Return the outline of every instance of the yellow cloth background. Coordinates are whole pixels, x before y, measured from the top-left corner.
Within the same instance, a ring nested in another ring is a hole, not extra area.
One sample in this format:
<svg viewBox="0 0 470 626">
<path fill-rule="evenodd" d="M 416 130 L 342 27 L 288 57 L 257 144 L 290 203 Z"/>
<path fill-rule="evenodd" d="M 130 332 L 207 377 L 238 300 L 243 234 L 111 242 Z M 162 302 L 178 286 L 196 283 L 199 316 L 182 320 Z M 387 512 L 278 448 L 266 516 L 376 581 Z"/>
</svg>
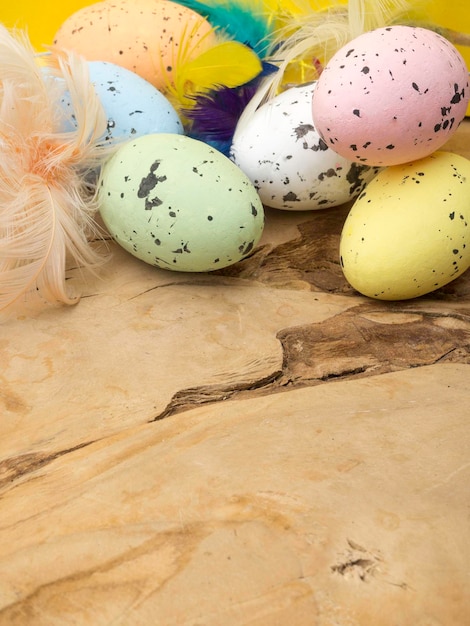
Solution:
<svg viewBox="0 0 470 626">
<path fill-rule="evenodd" d="M 0 20 L 5 26 L 26 29 L 33 44 L 37 50 L 41 51 L 45 45 L 50 45 L 55 34 L 63 21 L 80 8 L 96 3 L 89 0 L 63 0 L 59 2 L 55 0 L 2 0 L 0 7 Z"/>
<path fill-rule="evenodd" d="M 55 0 L 2 0 L 0 8 L 0 21 L 9 27 L 26 28 L 33 44 L 38 51 L 51 44 L 54 35 L 64 20 L 80 8 L 96 3 L 89 0 L 63 0 L 59 3 Z M 416 4 L 422 17 L 430 22 L 459 31 L 470 33 L 470 3 L 466 0 L 454 0 L 447 2 L 440 0 L 416 0 Z M 464 46 L 457 46 L 465 60 L 470 70 L 470 47 Z M 328 0 L 318 0 L 318 6 L 324 6 L 328 4 Z M 466 114 L 470 114 L 470 107 Z"/>
<path fill-rule="evenodd" d="M 3 0 L 0 7 L 0 21 L 9 27 L 27 28 L 29 35 L 34 46 L 39 49 L 50 44 L 55 33 L 63 21 L 77 10 L 95 2 L 88 0 L 64 0 L 59 3 L 55 0 Z M 424 6 L 429 20 L 445 27 L 465 32 L 470 32 L 470 3 L 466 0 L 454 0 L 447 2 L 440 0 L 423 0 L 417 0 L 417 6 Z M 470 68 L 470 50 L 467 46 L 459 48 Z M 316 4 L 323 6 L 328 4 L 327 0 L 321 0 Z"/>
<path fill-rule="evenodd" d="M 470 33 L 470 4 L 468 0 L 451 0 L 451 2 L 446 2 L 443 0 L 433 0 L 426 4 L 427 12 L 427 16 L 430 22 L 448 28 L 465 33 Z M 466 46 L 456 46 L 459 50 L 464 58 L 470 71 L 470 47 Z"/>
</svg>

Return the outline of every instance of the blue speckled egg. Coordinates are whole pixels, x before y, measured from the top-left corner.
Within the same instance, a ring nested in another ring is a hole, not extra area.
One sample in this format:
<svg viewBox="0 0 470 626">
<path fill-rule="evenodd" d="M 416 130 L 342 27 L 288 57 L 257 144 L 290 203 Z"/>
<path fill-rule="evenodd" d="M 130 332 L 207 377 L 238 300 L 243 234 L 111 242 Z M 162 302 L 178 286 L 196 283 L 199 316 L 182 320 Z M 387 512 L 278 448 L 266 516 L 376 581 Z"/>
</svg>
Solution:
<svg viewBox="0 0 470 626">
<path fill-rule="evenodd" d="M 132 71 L 109 62 L 97 61 L 88 61 L 90 79 L 107 115 L 107 130 L 104 138 L 107 143 L 113 143 L 117 140 L 125 140 L 144 135 L 156 133 L 168 133 L 183 134 L 183 126 L 176 111 L 170 102 L 159 90 L 146 80 Z M 71 106 L 70 102 L 64 99 L 63 103 L 65 107 Z"/>
<path fill-rule="evenodd" d="M 259 195 L 249 179 L 231 160 L 207 144 L 184 135 L 160 133 L 142 136 L 119 147 L 102 168 L 98 196 L 102 218 L 113 239 L 134 256 L 152 265 L 166 269 L 189 272 L 204 272 L 219 269 L 235 263 L 250 254 L 259 241 L 264 227 L 264 211 Z"/>
<path fill-rule="evenodd" d="M 353 162 L 330 149 L 320 136 L 313 123 L 312 112 L 312 97 L 316 86 L 314 82 L 290 88 L 260 106 L 248 120 L 241 119 L 236 129 L 231 148 L 231 158 L 251 179 L 265 205 L 273 208 L 287 210 L 313 210 L 337 206 L 357 196 L 380 168 L 374 168 Z"/>
</svg>

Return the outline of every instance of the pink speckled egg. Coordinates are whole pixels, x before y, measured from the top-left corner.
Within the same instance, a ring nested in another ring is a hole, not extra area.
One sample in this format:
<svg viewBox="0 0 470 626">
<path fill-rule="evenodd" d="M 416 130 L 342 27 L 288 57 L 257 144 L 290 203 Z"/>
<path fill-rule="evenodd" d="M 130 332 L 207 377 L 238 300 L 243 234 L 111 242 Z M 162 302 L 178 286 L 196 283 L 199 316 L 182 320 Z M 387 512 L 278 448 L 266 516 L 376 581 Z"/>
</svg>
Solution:
<svg viewBox="0 0 470 626">
<path fill-rule="evenodd" d="M 396 25 L 364 33 L 339 50 L 328 63 L 320 77 L 312 100 L 313 116 L 315 127 L 328 146 L 342 156 L 368 165 L 383 166 L 399 164 L 426 157 L 441 147 L 457 129 L 465 114 L 470 94 L 467 68 L 461 55 L 451 43 L 433 31 L 424 28 Z"/>
<path fill-rule="evenodd" d="M 173 67 L 178 61 L 178 55 L 183 48 L 189 51 L 188 58 L 192 58 L 215 43 L 215 33 L 207 20 L 194 11 L 169 0 L 107 0 L 84 7 L 73 14 L 61 25 L 54 38 L 54 47 L 71 50 L 83 55 L 88 61 L 103 61 L 113 63 L 136 73 L 159 89 L 164 88 L 171 80 Z"/>
</svg>

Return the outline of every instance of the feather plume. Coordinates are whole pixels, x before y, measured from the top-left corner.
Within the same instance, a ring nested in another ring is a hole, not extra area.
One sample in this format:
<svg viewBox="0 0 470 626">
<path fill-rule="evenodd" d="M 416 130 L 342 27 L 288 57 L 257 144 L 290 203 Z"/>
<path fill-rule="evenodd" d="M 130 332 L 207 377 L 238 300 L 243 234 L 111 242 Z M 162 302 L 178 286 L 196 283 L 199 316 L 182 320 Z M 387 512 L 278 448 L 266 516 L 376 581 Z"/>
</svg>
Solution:
<svg viewBox="0 0 470 626">
<path fill-rule="evenodd" d="M 271 13 L 265 10 L 263 0 L 178 0 L 179 4 L 191 8 L 207 19 L 218 33 L 227 37 L 245 44 L 251 48 L 263 59 L 269 51 L 271 39 L 273 34 L 273 22 Z"/>
<path fill-rule="evenodd" d="M 188 113 L 192 119 L 188 135 L 193 138 L 203 141 L 228 156 L 232 141 L 233 133 L 239 118 L 242 112 L 254 94 L 256 87 L 244 86 L 237 88 L 222 88 L 208 92 L 199 96 L 196 103 Z"/>
<path fill-rule="evenodd" d="M 231 88 L 240 86 L 249 82 L 261 73 L 263 69 L 262 61 L 252 49 L 238 41 L 228 40 L 215 36 L 215 30 L 210 31 L 203 40 L 203 46 L 195 47 L 194 31 L 190 28 L 184 31 L 173 62 L 171 72 L 166 74 L 166 83 L 163 91 L 178 112 L 186 130 L 189 122 L 185 114 L 195 104 L 197 97 L 205 93 L 221 88 Z"/>
<path fill-rule="evenodd" d="M 96 208 L 94 196 L 90 191 L 88 174 L 96 170 L 109 149 L 100 146 L 99 140 L 106 128 L 106 117 L 88 76 L 88 66 L 84 60 L 64 51 L 46 62 L 47 70 L 37 62 L 35 52 L 25 34 L 8 30 L 0 25 L 0 306 L 0 311 L 29 296 L 39 296 L 42 302 L 72 304 L 78 300 L 66 290 L 65 273 L 68 260 L 83 268 L 93 268 L 101 259 L 88 242 L 87 235 L 97 228 L 93 218 Z M 65 91 L 69 92 L 76 125 L 76 131 L 63 132 L 65 111 L 59 104 Z"/>
<path fill-rule="evenodd" d="M 264 78 L 277 69 L 273 66 L 263 62 L 263 71 L 256 78 L 245 84 L 235 87 L 222 87 L 194 96 L 194 103 L 191 108 L 183 111 L 188 120 L 188 135 L 207 143 L 229 157 L 233 135 L 240 116 L 256 92 L 259 84 Z"/>
<path fill-rule="evenodd" d="M 252 80 L 262 71 L 262 65 L 260 59 L 250 48 L 236 41 L 226 41 L 218 44 L 200 54 L 196 58 L 180 64 L 175 69 L 175 96 L 182 105 L 189 107 L 194 94 L 206 92 L 215 88 L 220 85 L 231 88 L 239 86 Z"/>
<path fill-rule="evenodd" d="M 389 25 L 394 22 L 399 18 L 403 18 L 406 14 L 411 9 L 410 4 L 407 0 L 349 0 L 348 7 L 348 17 L 351 40 L 365 32 L 384 26 Z"/>
</svg>

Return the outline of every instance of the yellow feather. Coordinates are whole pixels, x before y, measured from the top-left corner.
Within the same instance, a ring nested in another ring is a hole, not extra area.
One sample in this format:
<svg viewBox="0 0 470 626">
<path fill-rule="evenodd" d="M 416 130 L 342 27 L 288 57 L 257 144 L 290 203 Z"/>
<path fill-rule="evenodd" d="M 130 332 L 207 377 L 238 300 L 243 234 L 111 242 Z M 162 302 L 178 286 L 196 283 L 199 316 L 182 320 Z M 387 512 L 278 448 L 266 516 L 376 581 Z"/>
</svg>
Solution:
<svg viewBox="0 0 470 626">
<path fill-rule="evenodd" d="M 257 76 L 262 70 L 262 64 L 258 56 L 248 47 L 238 41 L 226 41 L 217 44 L 200 54 L 194 59 L 181 63 L 175 68 L 174 85 L 173 95 L 183 107 L 191 106 L 195 94 L 203 92 L 223 86 L 228 87 L 235 87 L 245 84 Z"/>
</svg>

